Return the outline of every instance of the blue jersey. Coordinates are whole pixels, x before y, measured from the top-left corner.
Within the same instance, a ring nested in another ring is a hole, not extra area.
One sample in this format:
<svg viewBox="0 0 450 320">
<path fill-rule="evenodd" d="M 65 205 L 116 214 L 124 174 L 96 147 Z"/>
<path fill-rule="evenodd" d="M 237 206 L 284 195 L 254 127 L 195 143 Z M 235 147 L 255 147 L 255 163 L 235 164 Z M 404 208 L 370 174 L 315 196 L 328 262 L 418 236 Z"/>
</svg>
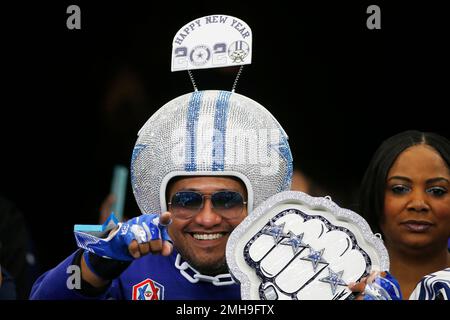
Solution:
<svg viewBox="0 0 450 320">
<path fill-rule="evenodd" d="M 221 286 L 217 286 L 209 282 L 201 281 L 193 284 L 185 278 L 175 266 L 176 250 L 168 257 L 157 255 L 147 255 L 141 258 L 134 260 L 128 268 L 117 279 L 113 280 L 107 291 L 94 299 L 112 299 L 145 300 L 234 300 L 240 299 L 240 287 L 236 284 Z M 34 284 L 31 292 L 30 299 L 93 299 L 82 295 L 77 290 L 71 289 L 67 286 L 68 278 L 73 274 L 70 267 L 73 262 L 76 253 L 74 253 L 53 269 L 42 275 Z"/>
</svg>

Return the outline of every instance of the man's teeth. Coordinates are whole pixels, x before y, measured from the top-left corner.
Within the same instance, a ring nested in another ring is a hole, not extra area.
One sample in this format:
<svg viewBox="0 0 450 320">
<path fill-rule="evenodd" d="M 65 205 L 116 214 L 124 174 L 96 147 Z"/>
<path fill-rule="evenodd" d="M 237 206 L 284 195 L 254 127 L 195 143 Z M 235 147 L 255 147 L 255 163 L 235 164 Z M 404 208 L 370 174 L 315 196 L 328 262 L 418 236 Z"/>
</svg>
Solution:
<svg viewBox="0 0 450 320">
<path fill-rule="evenodd" d="M 217 239 L 223 237 L 223 234 L 219 233 L 211 234 L 200 234 L 194 233 L 193 236 L 195 239 L 200 240 L 212 240 Z"/>
</svg>

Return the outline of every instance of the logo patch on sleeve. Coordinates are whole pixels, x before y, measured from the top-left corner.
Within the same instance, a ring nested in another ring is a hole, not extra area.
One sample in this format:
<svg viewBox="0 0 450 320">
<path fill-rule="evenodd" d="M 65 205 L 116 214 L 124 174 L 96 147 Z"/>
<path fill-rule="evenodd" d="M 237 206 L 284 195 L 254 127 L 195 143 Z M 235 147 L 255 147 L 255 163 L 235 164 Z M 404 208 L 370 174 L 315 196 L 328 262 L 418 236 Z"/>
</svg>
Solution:
<svg viewBox="0 0 450 320">
<path fill-rule="evenodd" d="M 148 278 L 143 281 L 133 286 L 132 296 L 132 300 L 164 300 L 164 286 L 155 281 Z"/>
</svg>

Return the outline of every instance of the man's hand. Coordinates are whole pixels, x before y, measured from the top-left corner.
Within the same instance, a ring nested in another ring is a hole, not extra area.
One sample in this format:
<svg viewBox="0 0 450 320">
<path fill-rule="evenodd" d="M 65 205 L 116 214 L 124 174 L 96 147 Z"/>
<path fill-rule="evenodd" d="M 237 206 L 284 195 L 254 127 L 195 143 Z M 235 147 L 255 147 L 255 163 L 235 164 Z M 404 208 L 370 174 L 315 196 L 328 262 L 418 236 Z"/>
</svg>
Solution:
<svg viewBox="0 0 450 320">
<path fill-rule="evenodd" d="M 82 249 L 86 250 L 98 256 L 120 261 L 131 261 L 144 255 L 150 253 L 161 254 L 167 256 L 172 252 L 171 240 L 168 234 L 167 228 L 171 221 L 171 212 L 165 212 L 161 215 L 155 214 L 144 214 L 123 223 L 119 223 L 118 227 L 109 232 L 108 237 L 101 237 L 93 232 L 89 231 L 81 231 L 83 228 L 78 228 L 74 231 L 78 246 Z"/>
<path fill-rule="evenodd" d="M 367 277 L 363 277 L 359 282 L 355 283 L 349 283 L 348 287 L 356 296 L 355 300 L 364 300 L 365 289 L 368 283 L 372 283 L 374 280 L 379 274 L 379 272 L 373 271 L 372 271 L 370 275 Z"/>
<path fill-rule="evenodd" d="M 153 240 L 146 234 L 147 238 L 143 238 L 139 243 L 139 239 L 132 240 L 128 246 L 128 250 L 131 256 L 135 258 L 139 258 L 150 253 L 155 254 L 162 254 L 163 256 L 167 256 L 171 254 L 173 247 L 171 243 L 166 239 L 164 239 L 164 235 L 162 238 L 157 238 Z M 162 214 L 159 218 L 159 224 L 163 226 L 168 226 L 171 222 L 171 213 L 167 211 Z"/>
<path fill-rule="evenodd" d="M 91 235 L 81 232 L 75 232 L 79 247 L 86 250 L 81 259 L 81 264 L 82 278 L 94 287 L 104 287 L 113 279 L 119 276 L 128 266 L 131 261 L 148 254 L 160 254 L 164 256 L 168 256 L 172 253 L 173 247 L 167 229 L 168 226 L 171 222 L 171 212 L 165 212 L 160 215 L 152 214 L 145 214 L 134 218 L 124 223 L 119 224 L 119 227 L 111 231 L 107 237 L 103 239 L 97 238 Z"/>
<path fill-rule="evenodd" d="M 387 272 L 372 271 L 368 277 L 364 277 L 357 283 L 350 283 L 348 286 L 351 291 L 356 295 L 355 300 L 400 300 L 402 299 L 399 286 L 395 279 Z"/>
</svg>

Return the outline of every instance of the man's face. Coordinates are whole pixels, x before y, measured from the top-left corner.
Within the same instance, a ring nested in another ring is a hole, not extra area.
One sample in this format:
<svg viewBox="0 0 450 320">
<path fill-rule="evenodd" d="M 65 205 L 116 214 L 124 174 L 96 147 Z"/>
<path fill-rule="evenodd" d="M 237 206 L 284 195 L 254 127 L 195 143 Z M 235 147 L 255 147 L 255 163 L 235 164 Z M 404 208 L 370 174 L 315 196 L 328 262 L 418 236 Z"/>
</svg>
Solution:
<svg viewBox="0 0 450 320">
<path fill-rule="evenodd" d="M 197 211 L 191 217 L 187 218 L 177 216 L 177 208 L 173 205 L 169 205 L 169 210 L 172 214 L 173 223 L 169 227 L 169 233 L 178 251 L 182 256 L 191 265 L 202 273 L 211 275 L 228 272 L 226 264 L 225 253 L 226 244 L 229 236 L 233 230 L 247 215 L 247 209 L 244 203 L 243 209 L 238 211 L 238 215 L 232 218 L 227 218 L 212 206 L 211 194 L 221 191 L 231 191 L 238 192 L 247 202 L 247 196 L 246 189 L 243 183 L 235 179 L 227 177 L 186 177 L 177 180 L 168 186 L 168 197 L 167 201 L 170 203 L 172 198 L 176 193 L 186 191 L 194 191 L 206 196 L 203 199 L 203 207 Z"/>
</svg>

